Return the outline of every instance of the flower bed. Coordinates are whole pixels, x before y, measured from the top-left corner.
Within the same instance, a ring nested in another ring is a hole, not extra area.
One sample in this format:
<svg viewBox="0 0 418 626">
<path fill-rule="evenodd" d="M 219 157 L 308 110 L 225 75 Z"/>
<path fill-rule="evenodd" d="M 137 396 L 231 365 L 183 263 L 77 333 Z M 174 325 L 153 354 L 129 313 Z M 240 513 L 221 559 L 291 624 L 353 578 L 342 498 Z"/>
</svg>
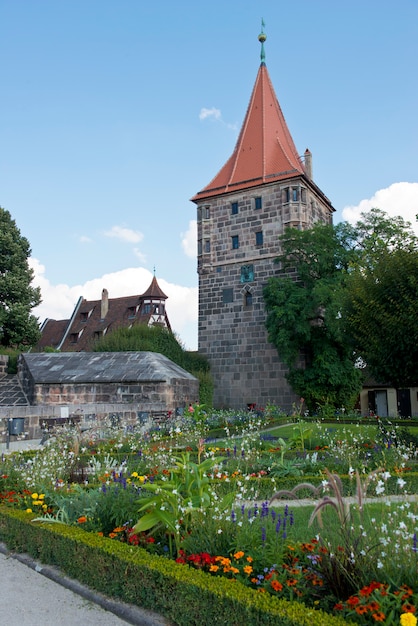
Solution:
<svg viewBox="0 0 418 626">
<path fill-rule="evenodd" d="M 416 448 L 411 437 L 390 424 L 332 426 L 297 419 L 273 435 L 270 422 L 259 414 L 239 416 L 234 424 L 229 413 L 206 419 L 201 407 L 195 407 L 192 418 L 180 421 L 142 437 L 122 427 L 114 430 L 106 441 L 92 440 L 75 429 L 63 430 L 41 451 L 28 455 L 14 454 L 2 461 L 0 492 L 4 505 L 25 510 L 32 523 L 79 530 L 131 554 L 144 553 L 193 577 L 202 575 L 216 587 L 246 589 L 250 598 L 267 597 L 269 602 L 287 601 L 316 614 L 321 608 L 330 615 L 362 624 L 413 622 L 417 604 L 417 547 L 418 511 L 416 499 Z M 208 441 L 210 423 L 223 424 L 223 440 Z M 299 506 L 301 496 L 316 501 L 308 507 Z M 82 477 L 82 484 L 73 483 L 76 476 Z"/>
</svg>

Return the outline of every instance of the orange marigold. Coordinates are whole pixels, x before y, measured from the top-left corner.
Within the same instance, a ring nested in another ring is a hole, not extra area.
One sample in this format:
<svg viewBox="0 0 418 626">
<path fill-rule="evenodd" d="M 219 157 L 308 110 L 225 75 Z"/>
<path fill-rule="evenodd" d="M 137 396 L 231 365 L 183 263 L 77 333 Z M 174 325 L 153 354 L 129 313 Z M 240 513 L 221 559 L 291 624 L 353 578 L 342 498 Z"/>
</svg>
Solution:
<svg viewBox="0 0 418 626">
<path fill-rule="evenodd" d="M 283 587 L 283 586 L 279 581 L 275 580 L 274 579 L 271 583 L 271 587 L 277 592 L 282 591 Z"/>
</svg>

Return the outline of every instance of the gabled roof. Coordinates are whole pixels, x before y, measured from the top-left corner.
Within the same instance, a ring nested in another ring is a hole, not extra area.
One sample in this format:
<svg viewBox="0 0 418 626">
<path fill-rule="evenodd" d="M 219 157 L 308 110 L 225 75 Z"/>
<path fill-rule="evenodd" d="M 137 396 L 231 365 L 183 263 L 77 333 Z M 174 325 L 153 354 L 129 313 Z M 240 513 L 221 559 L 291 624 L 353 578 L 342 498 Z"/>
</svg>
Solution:
<svg viewBox="0 0 418 626">
<path fill-rule="evenodd" d="M 34 384 L 61 384 L 127 382 L 170 382 L 177 379 L 195 380 L 195 377 L 163 355 L 159 353 L 144 351 L 146 352 L 115 352 L 89 353 L 73 352 L 32 354 L 34 353 L 22 353 L 21 358 L 30 372 Z"/>
<path fill-rule="evenodd" d="M 262 46 L 261 63 L 246 114 L 233 154 L 212 181 L 192 198 L 195 203 L 203 199 L 245 189 L 262 184 L 297 177 L 305 174 L 305 167 L 297 151 L 272 85 L 264 59 L 264 49 L 263 45 L 266 38 L 263 32 L 259 37 Z"/>
</svg>

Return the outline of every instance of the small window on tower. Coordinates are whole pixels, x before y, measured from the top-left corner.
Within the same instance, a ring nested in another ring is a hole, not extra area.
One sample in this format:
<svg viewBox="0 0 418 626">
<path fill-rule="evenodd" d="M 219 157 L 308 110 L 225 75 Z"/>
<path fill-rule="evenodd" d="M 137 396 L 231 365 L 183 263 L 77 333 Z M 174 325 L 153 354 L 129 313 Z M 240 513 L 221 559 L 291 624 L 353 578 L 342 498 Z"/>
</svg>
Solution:
<svg viewBox="0 0 418 626">
<path fill-rule="evenodd" d="M 262 197 L 255 197 L 255 209 L 258 210 L 262 208 Z"/>
<path fill-rule="evenodd" d="M 245 307 L 249 307 L 252 306 L 253 302 L 253 297 L 251 292 L 247 291 L 246 290 L 244 297 L 244 305 Z"/>
<path fill-rule="evenodd" d="M 290 200 L 290 192 L 289 188 L 285 188 L 284 192 L 285 196 L 285 201 L 287 204 Z"/>
<path fill-rule="evenodd" d="M 238 202 L 232 202 L 231 205 L 231 214 L 234 215 L 238 214 Z"/>
<path fill-rule="evenodd" d="M 209 219 L 210 217 L 210 206 L 206 206 L 204 209 L 204 217 L 205 219 Z"/>
<path fill-rule="evenodd" d="M 202 240 L 198 240 L 197 253 L 199 255 L 203 254 L 202 253 Z"/>
<path fill-rule="evenodd" d="M 297 202 L 298 200 L 298 188 L 293 188 L 292 191 L 292 200 L 293 202 Z"/>
<path fill-rule="evenodd" d="M 238 249 L 239 247 L 239 237 L 238 235 L 234 235 L 233 237 L 232 235 L 232 249 Z"/>
<path fill-rule="evenodd" d="M 224 304 L 233 302 L 233 290 L 232 288 L 222 289 L 222 301 Z"/>
<path fill-rule="evenodd" d="M 210 253 L 210 241 L 211 240 L 207 239 L 205 241 L 205 253 Z"/>
<path fill-rule="evenodd" d="M 259 231 L 255 233 L 256 237 L 256 245 L 258 246 L 262 246 L 263 244 L 263 232 L 261 231 Z"/>
</svg>

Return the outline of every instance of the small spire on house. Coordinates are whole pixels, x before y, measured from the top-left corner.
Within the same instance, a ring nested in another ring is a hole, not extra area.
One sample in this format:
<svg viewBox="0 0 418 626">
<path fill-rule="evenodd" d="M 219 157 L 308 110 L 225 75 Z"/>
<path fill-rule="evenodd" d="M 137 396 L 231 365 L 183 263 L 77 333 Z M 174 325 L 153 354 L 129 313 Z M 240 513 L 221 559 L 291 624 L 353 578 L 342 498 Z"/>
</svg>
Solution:
<svg viewBox="0 0 418 626">
<path fill-rule="evenodd" d="M 260 56 L 261 60 L 261 64 L 265 64 L 265 58 L 264 41 L 265 43 L 267 37 L 266 36 L 264 32 L 265 22 L 264 24 L 264 19 L 262 19 L 261 26 L 261 32 L 258 37 L 259 42 L 260 40 L 261 46 L 261 52 Z"/>
</svg>

